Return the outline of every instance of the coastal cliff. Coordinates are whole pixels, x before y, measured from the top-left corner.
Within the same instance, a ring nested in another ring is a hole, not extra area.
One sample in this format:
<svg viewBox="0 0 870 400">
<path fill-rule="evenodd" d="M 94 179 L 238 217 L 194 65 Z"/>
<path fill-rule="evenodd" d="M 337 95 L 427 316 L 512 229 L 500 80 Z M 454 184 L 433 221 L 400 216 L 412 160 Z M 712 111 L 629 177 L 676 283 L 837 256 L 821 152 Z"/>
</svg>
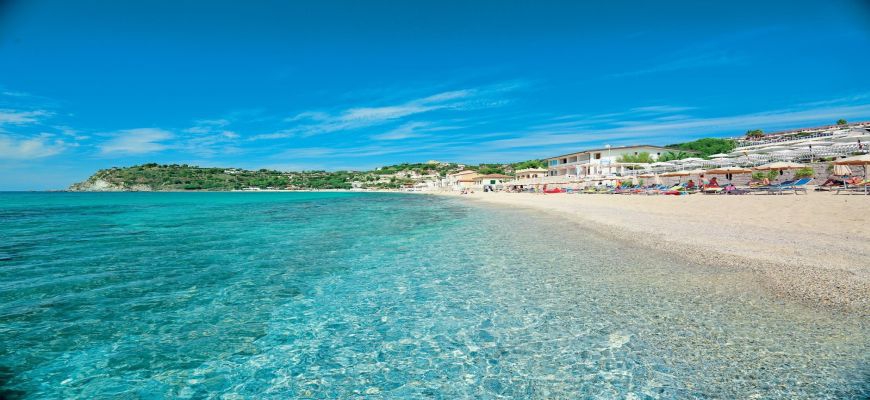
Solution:
<svg viewBox="0 0 870 400">
<path fill-rule="evenodd" d="M 123 184 L 116 183 L 100 178 L 95 175 L 85 181 L 73 184 L 67 189 L 70 191 L 97 192 L 137 191 L 153 191 L 153 188 L 147 185 L 139 184 L 135 184 L 127 186 Z"/>
</svg>

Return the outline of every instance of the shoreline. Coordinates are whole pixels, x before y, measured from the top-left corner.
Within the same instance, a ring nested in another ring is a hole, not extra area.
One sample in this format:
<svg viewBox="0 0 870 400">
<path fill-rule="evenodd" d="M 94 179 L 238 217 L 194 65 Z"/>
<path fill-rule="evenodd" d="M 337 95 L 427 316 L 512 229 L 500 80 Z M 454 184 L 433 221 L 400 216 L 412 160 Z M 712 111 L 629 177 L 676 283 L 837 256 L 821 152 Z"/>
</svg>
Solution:
<svg viewBox="0 0 870 400">
<path fill-rule="evenodd" d="M 645 196 L 503 193 L 476 193 L 469 195 L 445 192 L 430 194 L 458 198 L 491 206 L 512 207 L 566 217 L 598 234 L 626 243 L 667 252 L 695 263 L 752 272 L 759 284 L 776 297 L 795 300 L 809 306 L 830 308 L 870 316 L 870 232 L 867 228 L 868 217 L 865 212 L 870 203 L 864 196 L 836 196 L 824 193 L 814 193 L 807 196 Z"/>
</svg>

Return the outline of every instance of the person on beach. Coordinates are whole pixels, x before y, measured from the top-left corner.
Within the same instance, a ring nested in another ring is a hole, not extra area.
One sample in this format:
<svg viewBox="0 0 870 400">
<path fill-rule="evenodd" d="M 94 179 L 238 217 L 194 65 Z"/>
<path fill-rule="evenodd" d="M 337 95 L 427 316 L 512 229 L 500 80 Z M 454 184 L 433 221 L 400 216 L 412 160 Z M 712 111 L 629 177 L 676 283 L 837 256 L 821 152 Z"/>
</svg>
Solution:
<svg viewBox="0 0 870 400">
<path fill-rule="evenodd" d="M 686 189 L 694 189 L 696 186 L 695 181 L 690 179 L 687 183 Z"/>
<path fill-rule="evenodd" d="M 714 188 L 718 188 L 719 186 L 717 179 L 717 177 L 714 177 L 710 179 L 710 180 L 706 185 L 706 187 Z"/>
</svg>

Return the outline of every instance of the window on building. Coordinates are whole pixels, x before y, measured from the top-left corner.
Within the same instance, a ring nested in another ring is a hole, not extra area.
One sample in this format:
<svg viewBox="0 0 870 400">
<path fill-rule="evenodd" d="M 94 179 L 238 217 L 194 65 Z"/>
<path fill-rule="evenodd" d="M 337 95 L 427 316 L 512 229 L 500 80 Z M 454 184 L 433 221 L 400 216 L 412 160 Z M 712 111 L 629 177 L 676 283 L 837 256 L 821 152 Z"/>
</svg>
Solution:
<svg viewBox="0 0 870 400">
<path fill-rule="evenodd" d="M 490 180 L 490 184 L 494 185 L 495 183 L 496 185 L 496 180 Z"/>
<path fill-rule="evenodd" d="M 595 153 L 594 155 L 594 159 L 598 160 L 601 159 L 601 153 Z"/>
</svg>

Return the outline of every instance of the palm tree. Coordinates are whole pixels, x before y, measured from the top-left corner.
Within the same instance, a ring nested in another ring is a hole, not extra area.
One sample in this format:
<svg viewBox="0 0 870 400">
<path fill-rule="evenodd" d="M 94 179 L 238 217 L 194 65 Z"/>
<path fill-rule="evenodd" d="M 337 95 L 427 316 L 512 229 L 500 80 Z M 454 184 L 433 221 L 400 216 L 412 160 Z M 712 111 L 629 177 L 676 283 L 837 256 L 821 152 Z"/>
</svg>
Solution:
<svg viewBox="0 0 870 400">
<path fill-rule="evenodd" d="M 752 130 L 748 130 L 746 133 L 746 137 L 749 139 L 760 138 L 764 136 L 764 134 L 763 130 L 759 129 L 756 129 Z"/>
<path fill-rule="evenodd" d="M 661 162 L 670 161 L 683 159 L 689 157 L 689 154 L 683 151 L 670 151 L 658 157 L 658 161 L 663 161 Z"/>
</svg>

